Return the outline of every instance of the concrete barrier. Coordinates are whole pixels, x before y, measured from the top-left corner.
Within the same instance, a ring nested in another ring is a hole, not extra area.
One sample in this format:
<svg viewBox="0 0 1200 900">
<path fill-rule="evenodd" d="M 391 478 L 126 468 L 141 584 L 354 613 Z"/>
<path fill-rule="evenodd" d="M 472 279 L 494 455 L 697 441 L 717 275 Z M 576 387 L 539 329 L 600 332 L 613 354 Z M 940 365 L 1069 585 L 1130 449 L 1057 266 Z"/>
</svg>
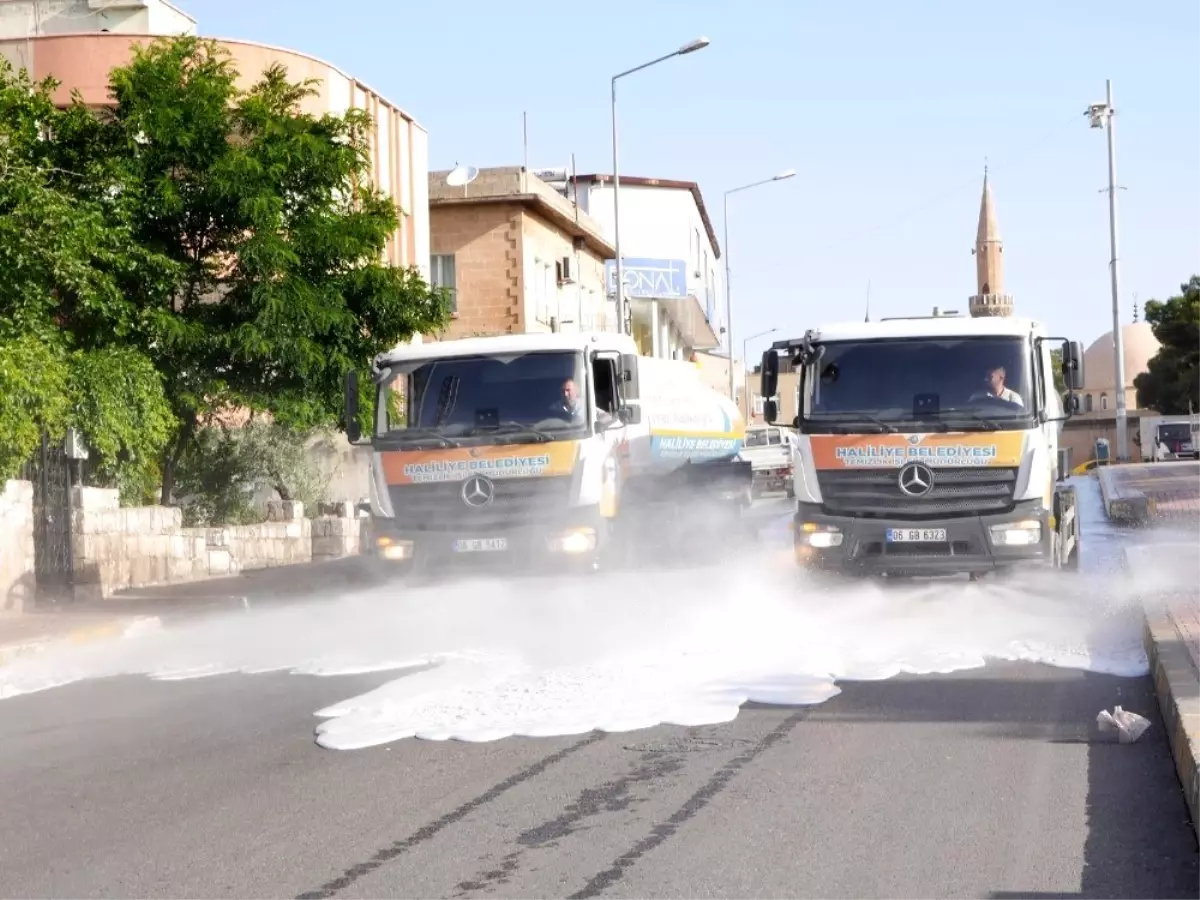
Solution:
<svg viewBox="0 0 1200 900">
<path fill-rule="evenodd" d="M 1200 683 L 1186 648 L 1179 639 L 1176 627 L 1166 613 L 1147 613 L 1144 639 L 1155 688 L 1178 776 L 1182 785 L 1194 828 L 1200 815 L 1200 777 L 1196 762 L 1197 745 L 1200 741 Z"/>
<path fill-rule="evenodd" d="M 1125 524 L 1143 524 L 1149 520 L 1151 511 L 1149 500 L 1143 492 L 1127 484 L 1123 484 L 1115 469 L 1106 466 L 1095 469 L 1098 478 L 1105 511 L 1110 520 Z"/>
</svg>

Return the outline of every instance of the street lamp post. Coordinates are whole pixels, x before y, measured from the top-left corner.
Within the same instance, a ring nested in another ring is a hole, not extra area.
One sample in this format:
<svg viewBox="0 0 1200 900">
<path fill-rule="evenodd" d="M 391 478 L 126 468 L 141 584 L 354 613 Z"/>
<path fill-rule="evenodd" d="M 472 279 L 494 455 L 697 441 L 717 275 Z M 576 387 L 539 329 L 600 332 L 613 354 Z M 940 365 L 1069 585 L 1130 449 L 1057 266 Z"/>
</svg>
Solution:
<svg viewBox="0 0 1200 900">
<path fill-rule="evenodd" d="M 1117 444 L 1116 456 L 1119 461 L 1129 460 L 1125 372 L 1119 300 L 1118 244 L 1114 126 L 1113 92 L 1111 80 L 1106 80 L 1106 102 L 1091 105 L 1085 114 L 1089 116 L 1091 128 L 1105 128 L 1107 133 L 1109 215 L 1110 233 L 1110 270 L 1112 305 L 1115 394 L 1116 407 L 1115 411 Z"/>
<path fill-rule="evenodd" d="M 748 343 L 753 340 L 763 336 L 777 332 L 779 328 L 772 328 L 765 331 L 747 337 L 743 342 L 743 369 L 747 366 Z M 747 385 L 744 391 L 744 407 L 745 411 L 744 416 L 745 421 L 749 424 L 750 418 L 749 385 Z M 731 361 L 731 370 L 732 368 L 732 359 Z"/>
<path fill-rule="evenodd" d="M 620 237 L 619 210 L 619 196 L 620 186 L 618 156 L 618 139 L 616 91 L 618 79 L 666 61 L 675 57 L 689 54 L 707 47 L 710 42 L 706 37 L 700 37 L 661 57 L 614 75 L 611 80 L 612 151 L 613 155 L 614 231 L 614 239 L 616 259 L 615 270 L 615 299 L 617 318 L 617 333 L 625 333 L 625 319 L 623 305 L 623 270 Z"/>
<path fill-rule="evenodd" d="M 734 367 L 732 317 L 729 251 L 729 222 L 728 207 L 730 195 L 756 187 L 791 178 L 795 175 L 795 169 L 788 169 L 772 177 L 725 191 L 723 208 L 726 308 L 726 334 L 728 342 L 729 364 L 729 398 L 736 403 L 736 393 Z"/>
</svg>

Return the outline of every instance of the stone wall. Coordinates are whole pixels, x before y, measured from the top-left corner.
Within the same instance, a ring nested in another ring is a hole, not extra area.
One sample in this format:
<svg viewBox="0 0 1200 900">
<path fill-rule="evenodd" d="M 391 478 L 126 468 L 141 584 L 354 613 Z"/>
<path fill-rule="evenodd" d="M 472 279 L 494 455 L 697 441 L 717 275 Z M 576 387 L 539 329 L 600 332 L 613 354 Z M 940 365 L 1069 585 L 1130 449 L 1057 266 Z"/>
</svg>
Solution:
<svg viewBox="0 0 1200 900">
<path fill-rule="evenodd" d="M 180 509 L 168 507 L 120 507 L 118 491 L 77 487 L 75 521 L 76 599 L 103 598 L 121 589 L 159 585 L 233 575 L 243 571 L 338 558 L 357 553 L 361 544 L 361 520 L 352 517 L 353 504 L 337 504 L 315 520 L 305 519 L 302 503 L 275 501 L 268 503 L 268 520 L 262 524 L 208 528 L 183 528 Z"/>
<path fill-rule="evenodd" d="M 0 613 L 20 613 L 28 606 L 32 606 L 36 584 L 35 579 L 33 511 L 33 485 L 25 481 L 7 480 L 0 495 Z"/>
</svg>

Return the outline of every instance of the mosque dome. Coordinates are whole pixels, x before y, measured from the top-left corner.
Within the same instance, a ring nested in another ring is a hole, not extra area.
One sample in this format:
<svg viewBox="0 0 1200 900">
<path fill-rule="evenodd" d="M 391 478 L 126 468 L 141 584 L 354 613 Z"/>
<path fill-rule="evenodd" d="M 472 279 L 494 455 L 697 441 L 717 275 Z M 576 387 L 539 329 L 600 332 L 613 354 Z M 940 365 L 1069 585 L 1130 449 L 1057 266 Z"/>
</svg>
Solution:
<svg viewBox="0 0 1200 900">
<path fill-rule="evenodd" d="M 1123 348 L 1125 387 L 1131 389 L 1137 375 L 1147 371 L 1149 362 L 1157 353 L 1161 345 L 1154 336 L 1150 323 L 1142 321 L 1123 325 L 1121 331 Z M 1101 336 L 1088 347 L 1084 355 L 1084 390 L 1088 392 L 1113 392 L 1115 387 L 1113 337 L 1111 331 Z"/>
</svg>

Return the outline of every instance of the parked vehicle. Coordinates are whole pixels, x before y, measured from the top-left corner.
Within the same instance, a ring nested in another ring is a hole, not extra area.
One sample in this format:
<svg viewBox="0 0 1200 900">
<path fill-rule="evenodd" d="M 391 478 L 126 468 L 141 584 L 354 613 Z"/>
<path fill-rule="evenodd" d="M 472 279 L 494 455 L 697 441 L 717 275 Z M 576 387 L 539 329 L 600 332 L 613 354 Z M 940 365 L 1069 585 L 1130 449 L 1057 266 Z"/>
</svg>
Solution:
<svg viewBox="0 0 1200 900">
<path fill-rule="evenodd" d="M 740 456 L 751 463 L 753 474 L 753 496 L 755 500 L 764 493 L 784 491 L 789 498 L 794 497 L 793 476 L 792 443 L 791 437 L 784 428 L 773 425 L 755 425 L 746 427 L 745 442 Z"/>
</svg>

